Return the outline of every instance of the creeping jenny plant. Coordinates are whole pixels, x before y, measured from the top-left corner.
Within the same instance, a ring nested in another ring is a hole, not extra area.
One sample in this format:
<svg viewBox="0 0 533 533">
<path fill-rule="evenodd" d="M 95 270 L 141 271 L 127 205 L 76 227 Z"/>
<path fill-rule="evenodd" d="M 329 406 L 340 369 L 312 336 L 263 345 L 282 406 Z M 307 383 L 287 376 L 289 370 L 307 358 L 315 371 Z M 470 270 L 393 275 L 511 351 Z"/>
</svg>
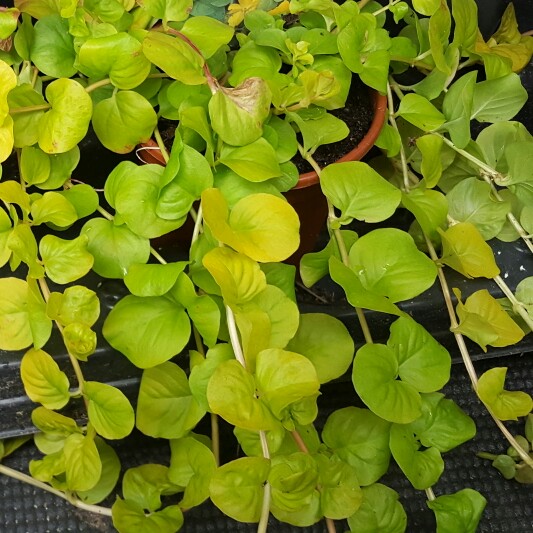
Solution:
<svg viewBox="0 0 533 533">
<path fill-rule="evenodd" d="M 217 20 L 224 3 L 161 0 L 20 1 L 0 12 L 0 161 L 17 161 L 18 174 L 2 173 L 0 184 L 0 263 L 21 275 L 0 278 L 0 350 L 22 350 L 21 378 L 29 398 L 40 405 L 32 412 L 36 445 L 44 457 L 29 464 L 30 476 L 0 465 L 0 472 L 50 491 L 78 507 L 110 516 L 118 532 L 179 531 L 185 511 L 209 499 L 228 516 L 266 531 L 269 515 L 302 528 L 323 520 L 330 533 L 345 518 L 352 531 L 405 532 L 408 522 L 397 493 L 379 482 L 393 458 L 415 489 L 425 491 L 440 532 L 475 531 L 486 501 L 468 486 L 454 494 L 433 494 L 444 467 L 443 454 L 474 436 L 475 423 L 440 391 L 450 378 L 450 354 L 402 309 L 401 301 L 415 298 L 439 279 L 451 325 L 474 388 L 527 469 L 533 461 L 501 422 L 529 414 L 533 406 L 529 394 L 504 389 L 505 369 L 495 368 L 478 378 L 463 340 L 466 335 L 485 349 L 518 343 L 533 325 L 531 278 L 522 281 L 514 295 L 506 285 L 486 239 L 524 240 L 533 252 L 533 172 L 522 161 L 533 153 L 533 136 L 512 119 L 528 98 L 516 73 L 531 58 L 533 38 L 521 36 L 510 6 L 497 33 L 485 43 L 477 29 L 477 9 L 474 0 L 429 0 L 335 3 L 330 0 L 239 1 Z M 293 158 L 298 153 L 316 170 L 329 206 L 327 247 L 302 258 L 299 275 L 309 288 L 327 274 L 343 288 L 358 317 L 364 337 L 353 340 L 341 321 L 322 313 L 301 314 L 295 300 L 295 269 L 283 263 L 299 247 L 299 218 L 283 195 L 299 178 Z M 389 116 L 376 144 L 384 154 L 369 162 L 348 162 L 319 167 L 312 156 L 318 148 L 346 137 L 348 127 L 330 112 L 344 106 L 353 76 L 389 98 Z M 83 183 L 70 179 L 90 125 L 104 148 L 126 155 L 154 135 L 166 161 L 165 167 L 124 160 L 110 173 L 101 192 L 88 174 Z M 143 371 L 135 407 L 117 387 L 84 378 L 84 366 L 103 339 Z M 120 460 L 109 441 L 126 438 L 135 426 L 147 436 L 170 440 L 170 465 L 144 464 L 125 471 L 119 488 Z M 320 431 L 314 426 L 321 386 L 346 374 L 352 372 L 355 405 L 332 412 Z M 123 280 L 129 292 L 109 313 L 101 331 L 94 328 L 100 313 L 98 295 L 83 283 L 90 269 L 103 277 Z M 189 248 L 181 261 L 171 261 L 151 246 L 151 240 L 181 227 L 189 216 L 195 221 Z M 488 277 L 500 286 L 506 300 L 499 301 L 483 290 L 466 297 L 445 281 L 449 267 L 469 278 Z M 220 465 L 218 418 L 233 425 L 243 456 Z M 46 348 L 53 328 L 61 333 L 76 379 L 71 383 Z M 374 343 L 364 309 L 396 316 L 385 343 Z M 161 117 L 178 122 L 170 152 L 166 150 L 157 125 Z M 413 214 L 410 232 L 383 224 L 400 208 Z M 60 411 L 79 398 L 87 415 L 81 422 Z M 0 442 L 0 457 L 16 451 L 21 439 Z M 493 123 L 472 140 L 470 121 Z M 211 437 L 194 432 L 205 417 L 211 418 Z M 359 238 L 350 225 L 355 219 L 369 225 L 369 231 Z M 367 407 L 356 407 L 356 392 Z M 405 75 L 417 71 L 416 83 Z"/>
</svg>

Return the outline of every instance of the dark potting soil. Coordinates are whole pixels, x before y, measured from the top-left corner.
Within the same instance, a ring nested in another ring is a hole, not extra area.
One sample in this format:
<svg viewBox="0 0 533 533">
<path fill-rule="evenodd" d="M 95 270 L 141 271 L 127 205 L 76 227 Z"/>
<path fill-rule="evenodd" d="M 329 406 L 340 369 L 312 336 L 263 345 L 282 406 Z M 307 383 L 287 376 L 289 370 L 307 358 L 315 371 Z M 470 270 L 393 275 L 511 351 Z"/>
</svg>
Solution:
<svg viewBox="0 0 533 533">
<path fill-rule="evenodd" d="M 373 102 L 368 87 L 363 84 L 358 77 L 354 75 L 352 81 L 348 97 L 345 106 L 342 108 L 330 111 L 331 114 L 344 121 L 347 125 L 350 131 L 349 135 L 344 139 L 338 142 L 321 146 L 317 150 L 312 156 L 321 168 L 336 161 L 357 146 L 369 130 L 374 114 Z M 298 154 L 292 160 L 296 165 L 300 173 L 312 171 L 311 165 Z"/>
</svg>

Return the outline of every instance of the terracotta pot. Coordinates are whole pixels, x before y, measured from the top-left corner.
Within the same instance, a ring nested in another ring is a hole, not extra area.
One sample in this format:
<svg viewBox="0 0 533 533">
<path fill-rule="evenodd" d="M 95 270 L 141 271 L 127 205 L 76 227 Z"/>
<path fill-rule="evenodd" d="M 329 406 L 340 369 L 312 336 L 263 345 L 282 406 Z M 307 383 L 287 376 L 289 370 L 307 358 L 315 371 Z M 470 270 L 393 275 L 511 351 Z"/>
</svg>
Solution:
<svg viewBox="0 0 533 533">
<path fill-rule="evenodd" d="M 292 189 L 284 194 L 299 216 L 301 225 L 300 234 L 301 241 L 298 249 L 286 262 L 297 265 L 304 254 L 313 251 L 319 235 L 327 219 L 327 202 L 321 190 L 318 177 L 315 171 L 300 174 L 297 185 Z M 372 90 L 374 114 L 369 130 L 359 144 L 336 162 L 355 161 L 362 159 L 372 147 L 380 132 L 385 120 L 387 105 L 386 97 Z M 155 141 L 151 139 L 148 143 L 143 143 L 138 153 L 139 158 L 145 163 L 165 165 L 165 161 Z M 192 225 L 189 218 L 183 228 L 154 240 L 155 246 L 163 246 L 173 243 L 185 243 L 192 233 Z"/>
</svg>

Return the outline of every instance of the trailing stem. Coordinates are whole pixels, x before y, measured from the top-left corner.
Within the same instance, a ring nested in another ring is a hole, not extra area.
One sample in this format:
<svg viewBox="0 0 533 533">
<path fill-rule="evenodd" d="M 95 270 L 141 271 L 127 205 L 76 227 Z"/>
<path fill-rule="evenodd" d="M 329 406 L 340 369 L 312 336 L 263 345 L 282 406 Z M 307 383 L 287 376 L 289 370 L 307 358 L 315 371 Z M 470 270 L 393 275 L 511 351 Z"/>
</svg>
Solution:
<svg viewBox="0 0 533 533">
<path fill-rule="evenodd" d="M 112 512 L 110 508 L 103 507 L 86 503 L 76 498 L 71 494 L 62 492 L 42 482 L 35 479 L 28 475 L 0 464 L 0 473 L 7 476 L 49 492 L 67 501 L 73 506 L 83 510 L 102 515 L 112 517 Z"/>
<path fill-rule="evenodd" d="M 478 378 L 463 337 L 461 333 L 453 332 L 466 369 L 472 384 L 473 389 L 478 397 Z M 525 450 L 524 450 L 505 426 L 502 421 L 498 419 L 488 405 L 484 404 L 487 410 L 506 439 L 517 452 L 525 463 L 533 469 L 533 460 Z M 442 268 L 438 265 L 438 275 L 449 316 L 451 328 L 452 330 L 458 327 L 458 323 L 452 301 L 450 290 Z M 431 258 L 437 263 L 438 257 L 432 243 L 429 238 L 425 236 L 426 242 Z"/>
</svg>

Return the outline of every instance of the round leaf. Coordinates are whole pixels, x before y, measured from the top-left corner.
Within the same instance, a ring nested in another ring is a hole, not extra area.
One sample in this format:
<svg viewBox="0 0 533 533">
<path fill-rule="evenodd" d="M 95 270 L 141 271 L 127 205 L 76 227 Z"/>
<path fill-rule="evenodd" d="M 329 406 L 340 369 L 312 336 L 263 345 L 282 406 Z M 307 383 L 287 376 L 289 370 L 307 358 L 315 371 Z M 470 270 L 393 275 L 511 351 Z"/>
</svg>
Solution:
<svg viewBox="0 0 533 533">
<path fill-rule="evenodd" d="M 393 351 L 389 347 L 379 344 L 367 344 L 358 350 L 354 361 L 352 378 L 356 391 L 363 401 L 374 413 L 388 421 L 406 424 L 413 421 L 421 415 L 421 398 L 416 388 L 397 379 L 399 370 L 398 362 Z"/>
<path fill-rule="evenodd" d="M 139 144 L 148 140 L 151 136 L 157 124 L 157 116 L 151 104 L 139 93 L 132 91 L 119 91 L 110 97 L 99 102 L 95 107 L 92 119 L 94 131 L 104 146 L 115 153 L 129 153 Z"/>
<path fill-rule="evenodd" d="M 88 413 L 89 421 L 100 435 L 108 439 L 121 439 L 129 435 L 134 425 L 134 411 L 129 401 L 121 391 L 113 386 L 102 383 L 91 381 L 87 381 L 84 385 L 84 395 L 88 401 Z"/>
<path fill-rule="evenodd" d="M 335 207 L 339 208 L 342 214 L 341 223 L 346 224 L 355 219 L 371 222 L 377 222 L 385 220 L 394 213 L 401 200 L 401 192 L 383 178 L 367 164 L 362 162 L 344 162 L 329 165 L 323 169 L 320 179 L 322 190 Z"/>
<path fill-rule="evenodd" d="M 129 295 L 119 301 L 109 314 L 103 326 L 102 333 L 111 346 L 121 352 L 134 364 L 140 368 L 150 368 L 162 363 L 181 352 L 189 340 L 191 329 L 189 320 L 182 306 L 164 297 L 140 297 Z"/>
<path fill-rule="evenodd" d="M 211 499 L 218 508 L 229 517 L 242 522 L 258 522 L 262 512 L 264 487 L 270 468 L 270 461 L 261 457 L 245 457 L 230 462 L 217 469 L 211 481 L 209 490 Z"/>
<path fill-rule="evenodd" d="M 51 154 L 65 153 L 75 147 L 86 135 L 93 110 L 91 98 L 80 83 L 71 79 L 62 78 L 52 81 L 46 88 L 46 99 L 52 106 L 50 110 L 46 112 L 39 122 L 38 131 L 38 139 L 39 147 L 45 152 Z"/>
<path fill-rule="evenodd" d="M 205 414 L 205 410 L 193 396 L 185 372 L 173 363 L 167 362 L 152 368 L 145 370 L 142 377 L 138 396 L 136 425 L 139 430 L 150 437 L 172 439 L 181 438 L 194 428 L 199 421 Z"/>
<path fill-rule="evenodd" d="M 86 491 L 90 490 L 96 486 L 101 476 L 102 468 L 102 463 L 94 439 L 89 436 L 84 436 L 78 433 L 73 433 L 66 438 L 64 448 L 66 484 L 69 490 L 76 491 Z"/>
<path fill-rule="evenodd" d="M 22 358 L 20 371 L 25 390 L 32 401 L 40 403 L 45 407 L 49 409 L 59 409 L 65 406 L 68 402 L 70 398 L 69 391 L 69 381 L 64 372 L 60 371 L 59 367 L 52 357 L 42 350 L 30 349 Z"/>
<path fill-rule="evenodd" d="M 82 234 L 88 237 L 87 249 L 94 259 L 94 264 L 93 268 L 96 273 L 107 278 L 123 278 L 132 264 L 139 263 L 146 263 L 150 255 L 150 244 L 148 239 L 136 235 L 127 226 L 115 226 L 112 221 L 96 218 L 88 221 L 82 228 Z"/>
<path fill-rule="evenodd" d="M 437 275 L 437 268 L 431 259 L 418 250 L 411 236 L 400 230 L 393 228 L 376 229 L 356 241 L 350 250 L 349 257 L 351 267 L 357 274 L 365 289 L 387 297 L 396 302 L 413 298 L 428 289 L 434 282 Z"/>
<path fill-rule="evenodd" d="M 354 357 L 354 343 L 350 334 L 342 322 L 332 316 L 320 313 L 301 314 L 298 330 L 287 346 L 288 350 L 302 354 L 310 360 L 315 367 L 320 383 L 325 383 L 341 376 L 347 371 Z"/>
<path fill-rule="evenodd" d="M 530 395 L 524 392 L 518 391 L 508 391 L 504 389 L 504 384 L 507 371 L 506 367 L 495 367 L 485 372 L 479 379 L 477 391 L 480 399 L 489 407 L 500 420 L 517 420 L 518 417 L 525 416 L 533 409 L 533 401 Z"/>
<path fill-rule="evenodd" d="M 26 281 L 11 277 L 7 277 L 0 279 L 0 349 L 5 350 L 18 350 L 26 348 L 32 343 L 33 339 L 28 312 L 28 285 Z"/>
</svg>

